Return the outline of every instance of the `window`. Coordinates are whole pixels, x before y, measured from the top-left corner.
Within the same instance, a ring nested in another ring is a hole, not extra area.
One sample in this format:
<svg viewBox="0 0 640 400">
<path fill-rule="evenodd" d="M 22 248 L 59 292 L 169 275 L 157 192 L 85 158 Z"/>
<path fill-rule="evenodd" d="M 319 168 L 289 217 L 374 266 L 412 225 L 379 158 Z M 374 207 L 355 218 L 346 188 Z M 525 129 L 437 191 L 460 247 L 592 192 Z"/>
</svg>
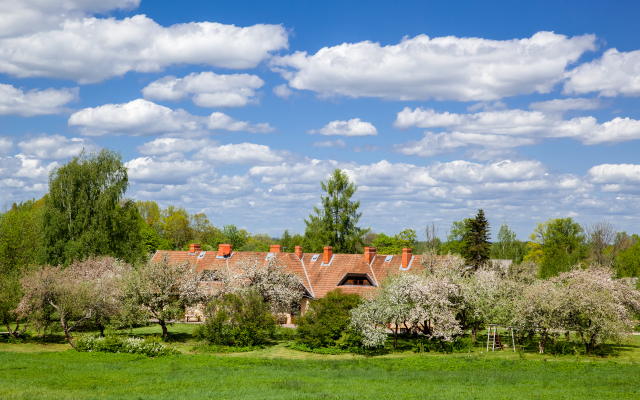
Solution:
<svg viewBox="0 0 640 400">
<path fill-rule="evenodd" d="M 314 262 L 318 260 L 319 256 L 319 254 L 314 254 L 312 257 L 311 261 Z"/>
<path fill-rule="evenodd" d="M 349 274 L 342 279 L 338 286 L 365 286 L 363 287 L 373 286 L 368 276 L 360 274 Z"/>
<path fill-rule="evenodd" d="M 206 252 L 200 252 L 197 258 L 200 259 L 201 259 L 205 256 Z"/>
<path fill-rule="evenodd" d="M 392 255 L 389 255 L 385 257 L 385 262 L 389 262 L 391 261 L 393 257 Z"/>
</svg>

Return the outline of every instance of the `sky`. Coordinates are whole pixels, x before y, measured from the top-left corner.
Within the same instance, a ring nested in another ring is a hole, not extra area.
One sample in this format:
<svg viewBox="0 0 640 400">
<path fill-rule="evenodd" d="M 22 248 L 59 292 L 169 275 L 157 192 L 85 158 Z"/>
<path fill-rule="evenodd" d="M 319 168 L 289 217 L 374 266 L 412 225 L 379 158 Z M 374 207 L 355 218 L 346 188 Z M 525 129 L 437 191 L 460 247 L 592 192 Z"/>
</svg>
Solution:
<svg viewBox="0 0 640 400">
<path fill-rule="evenodd" d="M 320 183 L 339 167 L 359 186 L 354 198 L 361 200 L 361 226 L 389 234 L 414 228 L 422 239 L 424 228 L 434 222 L 443 238 L 453 222 L 475 215 L 481 207 L 492 225 L 493 236 L 505 221 L 524 241 L 539 221 L 570 217 L 584 225 L 605 220 L 630 233 L 638 231 L 640 203 L 640 32 L 637 28 L 640 1 L 397 1 L 279 1 L 17 0 L 0 0 L 0 203 L 5 206 L 46 194 L 50 172 L 81 152 L 107 148 L 120 152 L 129 172 L 128 198 L 184 207 L 191 213 L 204 212 L 215 226 L 233 224 L 254 233 L 304 232 L 304 220 L 321 199 Z"/>
</svg>

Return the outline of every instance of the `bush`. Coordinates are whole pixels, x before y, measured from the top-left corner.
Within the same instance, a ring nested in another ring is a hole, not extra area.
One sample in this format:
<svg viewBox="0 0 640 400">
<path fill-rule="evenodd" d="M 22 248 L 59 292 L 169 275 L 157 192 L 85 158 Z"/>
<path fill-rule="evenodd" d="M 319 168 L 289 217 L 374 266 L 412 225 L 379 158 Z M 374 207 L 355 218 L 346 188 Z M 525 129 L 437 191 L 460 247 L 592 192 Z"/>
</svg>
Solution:
<svg viewBox="0 0 640 400">
<path fill-rule="evenodd" d="M 345 294 L 339 288 L 328 293 L 325 297 L 312 302 L 309 310 L 302 316 L 298 318 L 297 343 L 306 345 L 311 348 L 320 348 L 335 347 L 349 327 L 349 311 L 360 304 L 362 298 L 357 294 Z"/>
<path fill-rule="evenodd" d="M 83 352 L 127 353 L 134 354 L 142 354 L 148 356 L 163 356 L 167 355 L 180 354 L 178 350 L 163 343 L 159 337 L 151 337 L 144 339 L 132 337 L 124 338 L 113 335 L 108 335 L 104 337 L 92 335 L 84 335 L 76 339 L 76 350 Z"/>
<path fill-rule="evenodd" d="M 258 350 L 264 347 L 254 346 L 242 347 L 228 346 L 208 344 L 199 344 L 190 348 L 191 351 L 206 353 L 235 353 L 248 352 Z"/>
<path fill-rule="evenodd" d="M 269 303 L 265 302 L 261 296 L 256 293 L 250 292 L 242 295 L 234 294 L 226 294 L 220 299 L 209 304 L 206 309 L 206 323 L 195 330 L 194 335 L 198 338 L 205 340 L 211 344 L 215 345 L 239 347 L 254 347 L 267 345 L 275 334 L 276 322 L 271 312 Z"/>
</svg>

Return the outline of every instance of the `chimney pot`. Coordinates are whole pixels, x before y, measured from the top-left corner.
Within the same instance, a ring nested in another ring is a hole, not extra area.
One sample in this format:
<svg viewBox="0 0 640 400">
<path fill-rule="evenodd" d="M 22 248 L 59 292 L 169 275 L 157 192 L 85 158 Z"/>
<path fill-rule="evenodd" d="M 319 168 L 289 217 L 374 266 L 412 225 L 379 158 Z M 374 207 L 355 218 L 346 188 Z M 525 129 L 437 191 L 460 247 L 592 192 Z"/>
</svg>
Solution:
<svg viewBox="0 0 640 400">
<path fill-rule="evenodd" d="M 201 246 L 202 245 L 193 243 L 191 244 L 190 245 L 190 253 L 196 253 L 201 251 Z"/>
<path fill-rule="evenodd" d="M 298 257 L 298 258 L 302 259 L 303 255 L 302 246 L 295 246 L 295 253 Z"/>
<path fill-rule="evenodd" d="M 230 244 L 219 244 L 219 247 L 218 256 L 224 257 L 228 257 L 231 255 L 232 251 L 232 245 Z"/>
<path fill-rule="evenodd" d="M 377 253 L 377 248 L 375 247 L 365 247 L 364 252 L 364 261 L 368 264 L 370 264 Z"/>
<path fill-rule="evenodd" d="M 410 248 L 403 248 L 402 251 L 402 268 L 405 269 L 407 268 L 411 260 L 412 256 L 412 249 Z"/>
<path fill-rule="evenodd" d="M 270 248 L 270 253 L 281 253 L 281 250 L 282 246 L 280 245 L 271 245 Z"/>
<path fill-rule="evenodd" d="M 325 246 L 324 249 L 323 258 L 323 262 L 324 264 L 328 264 L 331 260 L 332 256 L 332 246 Z"/>
</svg>

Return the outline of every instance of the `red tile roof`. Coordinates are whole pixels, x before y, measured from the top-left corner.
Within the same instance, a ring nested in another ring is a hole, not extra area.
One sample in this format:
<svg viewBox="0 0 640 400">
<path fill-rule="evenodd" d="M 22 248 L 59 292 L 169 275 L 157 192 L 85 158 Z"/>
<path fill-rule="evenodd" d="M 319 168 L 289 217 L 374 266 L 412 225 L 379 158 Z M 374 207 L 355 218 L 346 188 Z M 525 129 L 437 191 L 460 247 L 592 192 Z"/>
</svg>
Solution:
<svg viewBox="0 0 640 400">
<path fill-rule="evenodd" d="M 322 253 L 305 253 L 301 259 L 294 253 L 240 252 L 233 252 L 229 258 L 218 258 L 218 251 L 213 251 L 190 253 L 186 251 L 158 251 L 152 259 L 157 262 L 164 253 L 168 254 L 171 262 L 179 262 L 187 260 L 197 266 L 197 272 L 208 270 L 215 270 L 228 267 L 233 268 L 236 263 L 243 259 L 255 259 L 263 264 L 267 264 L 267 255 L 271 254 L 289 270 L 300 278 L 310 297 L 317 298 L 323 297 L 330 291 L 336 289 L 338 285 L 347 274 L 367 275 L 372 283 L 377 286 L 389 275 L 402 273 L 402 255 L 392 255 L 390 261 L 384 261 L 388 256 L 377 254 L 370 265 L 366 263 L 363 254 L 334 254 L 329 265 L 323 265 Z M 346 293 L 359 293 L 364 295 L 375 290 L 375 286 L 339 286 Z M 417 255 L 412 258 L 410 266 L 406 271 L 422 270 L 422 256 Z M 319 255 L 316 261 L 311 261 L 315 254 Z"/>
</svg>

